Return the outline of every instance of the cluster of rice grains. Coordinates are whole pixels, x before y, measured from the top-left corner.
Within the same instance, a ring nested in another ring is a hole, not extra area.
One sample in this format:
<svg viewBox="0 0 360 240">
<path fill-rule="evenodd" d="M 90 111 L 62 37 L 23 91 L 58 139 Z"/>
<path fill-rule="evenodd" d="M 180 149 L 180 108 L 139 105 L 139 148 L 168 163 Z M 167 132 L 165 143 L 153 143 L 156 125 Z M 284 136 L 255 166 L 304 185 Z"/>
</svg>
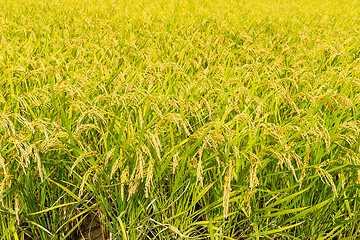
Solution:
<svg viewBox="0 0 360 240">
<path fill-rule="evenodd" d="M 70 3 L 65 1 L 25 2 L 19 0 L 0 4 L 0 235 L 8 239 L 26 238 L 47 239 L 65 239 L 82 233 L 82 223 L 88 214 L 97 216 L 104 230 L 103 234 L 111 239 L 169 239 L 188 238 L 205 239 L 292 238 L 309 239 L 313 237 L 354 236 L 360 234 L 358 224 L 360 171 L 359 166 L 360 112 L 360 27 L 359 10 L 352 1 L 322 4 L 320 0 L 301 4 L 286 0 L 279 4 L 260 0 L 240 1 L 171 1 L 156 0 L 154 4 L 146 0 L 133 2 L 79 0 Z"/>
</svg>

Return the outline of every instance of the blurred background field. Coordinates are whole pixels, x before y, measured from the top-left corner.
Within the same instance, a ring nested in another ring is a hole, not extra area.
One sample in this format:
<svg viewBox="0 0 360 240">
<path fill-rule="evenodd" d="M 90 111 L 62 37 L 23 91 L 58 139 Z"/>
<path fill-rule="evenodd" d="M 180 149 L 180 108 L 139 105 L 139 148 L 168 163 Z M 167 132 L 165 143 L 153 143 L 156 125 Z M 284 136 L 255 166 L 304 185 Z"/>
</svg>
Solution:
<svg viewBox="0 0 360 240">
<path fill-rule="evenodd" d="M 0 239 L 130 239 L 356 239 L 360 237 L 359 213 L 360 162 L 359 158 L 360 110 L 360 9 L 359 1 L 313 1 L 209 0 L 71 1 L 2 0 L 0 4 Z"/>
</svg>

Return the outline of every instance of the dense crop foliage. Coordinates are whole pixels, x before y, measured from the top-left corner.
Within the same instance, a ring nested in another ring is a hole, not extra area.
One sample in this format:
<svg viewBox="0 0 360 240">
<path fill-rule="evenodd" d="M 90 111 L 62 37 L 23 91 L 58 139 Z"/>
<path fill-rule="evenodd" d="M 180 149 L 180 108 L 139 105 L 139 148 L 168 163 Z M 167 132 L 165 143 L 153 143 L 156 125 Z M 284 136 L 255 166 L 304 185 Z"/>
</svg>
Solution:
<svg viewBox="0 0 360 240">
<path fill-rule="evenodd" d="M 34 1 L 0 1 L 0 239 L 79 239 L 89 233 L 92 219 L 104 239 L 260 239 L 330 239 L 334 237 L 359 237 L 360 162 L 359 158 L 360 124 L 360 8 L 357 1 L 223 0 L 89 1 Z"/>
</svg>

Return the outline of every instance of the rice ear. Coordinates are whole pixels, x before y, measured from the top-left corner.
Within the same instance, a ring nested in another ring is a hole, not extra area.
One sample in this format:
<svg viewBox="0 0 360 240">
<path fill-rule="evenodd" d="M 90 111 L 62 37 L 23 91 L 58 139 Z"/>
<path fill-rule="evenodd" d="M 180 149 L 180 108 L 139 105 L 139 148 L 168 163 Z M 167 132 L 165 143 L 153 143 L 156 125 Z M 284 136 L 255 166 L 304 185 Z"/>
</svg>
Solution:
<svg viewBox="0 0 360 240">
<path fill-rule="evenodd" d="M 19 212 L 20 208 L 20 198 L 18 190 L 15 191 L 14 202 L 14 207 L 17 223 L 19 226 L 20 224 Z"/>
<path fill-rule="evenodd" d="M 90 176 L 92 172 L 96 169 L 97 166 L 93 166 L 89 168 L 85 173 L 82 178 L 82 182 L 81 183 L 79 192 L 78 196 L 80 199 L 83 194 L 84 187 L 87 182 L 87 180 Z"/>
<path fill-rule="evenodd" d="M 147 173 L 145 185 L 145 197 L 148 198 L 151 186 L 151 181 L 152 183 L 154 169 L 155 159 L 151 158 L 149 162 L 148 168 L 147 169 Z"/>
<path fill-rule="evenodd" d="M 32 146 L 33 150 L 33 153 L 35 160 L 37 164 L 37 168 L 41 181 L 42 183 L 44 179 L 42 168 L 42 165 L 39 152 L 38 147 L 37 149 L 36 145 L 34 145 Z"/>
<path fill-rule="evenodd" d="M 178 152 L 175 152 L 174 156 L 173 154 L 173 159 L 172 170 L 173 174 L 175 174 L 177 166 L 178 166 L 178 162 L 179 154 Z"/>
<path fill-rule="evenodd" d="M 4 176 L 6 178 L 8 176 L 6 166 L 5 160 L 1 154 L 0 152 L 0 168 L 4 169 L 3 170 Z"/>
<path fill-rule="evenodd" d="M 196 173 L 197 178 L 196 182 L 199 182 L 201 187 L 203 188 L 203 179 L 202 172 L 203 174 L 202 163 L 202 156 L 205 146 L 205 144 L 203 144 L 200 148 L 197 153 L 194 157 L 197 155 L 198 161 L 197 160 Z"/>
<path fill-rule="evenodd" d="M 123 202 L 124 200 L 124 186 L 126 181 L 128 181 L 129 175 L 129 166 L 126 166 L 124 170 L 122 171 L 120 179 L 121 189 L 120 187 L 121 193 L 121 198 Z"/>
<path fill-rule="evenodd" d="M 227 218 L 228 216 L 229 203 L 230 199 L 231 187 L 231 182 L 233 178 L 233 160 L 231 157 L 227 165 L 227 171 L 225 175 L 224 181 L 223 200 L 224 218 Z"/>
<path fill-rule="evenodd" d="M 91 152 L 87 152 L 79 156 L 73 164 L 70 170 L 69 176 L 71 176 L 73 171 L 78 164 L 83 160 L 84 160 L 88 157 L 89 157 L 97 155 L 97 152 L 95 151 L 89 151 Z"/>
</svg>

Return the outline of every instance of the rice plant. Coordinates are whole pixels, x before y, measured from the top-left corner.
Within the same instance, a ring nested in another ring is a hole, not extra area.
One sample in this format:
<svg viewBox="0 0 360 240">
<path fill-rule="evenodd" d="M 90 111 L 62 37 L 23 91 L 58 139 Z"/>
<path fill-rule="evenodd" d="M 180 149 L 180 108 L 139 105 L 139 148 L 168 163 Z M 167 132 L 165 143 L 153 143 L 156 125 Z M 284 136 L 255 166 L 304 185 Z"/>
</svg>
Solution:
<svg viewBox="0 0 360 240">
<path fill-rule="evenodd" d="M 360 191 L 360 162 L 359 158 L 360 124 L 360 9 L 356 0 L 273 1 L 255 0 L 160 0 L 118 1 L 76 0 L 70 1 L 0 0 L 0 240 L 21 239 L 119 239 L 123 240 L 148 239 L 355 239 L 360 238 Z"/>
</svg>

